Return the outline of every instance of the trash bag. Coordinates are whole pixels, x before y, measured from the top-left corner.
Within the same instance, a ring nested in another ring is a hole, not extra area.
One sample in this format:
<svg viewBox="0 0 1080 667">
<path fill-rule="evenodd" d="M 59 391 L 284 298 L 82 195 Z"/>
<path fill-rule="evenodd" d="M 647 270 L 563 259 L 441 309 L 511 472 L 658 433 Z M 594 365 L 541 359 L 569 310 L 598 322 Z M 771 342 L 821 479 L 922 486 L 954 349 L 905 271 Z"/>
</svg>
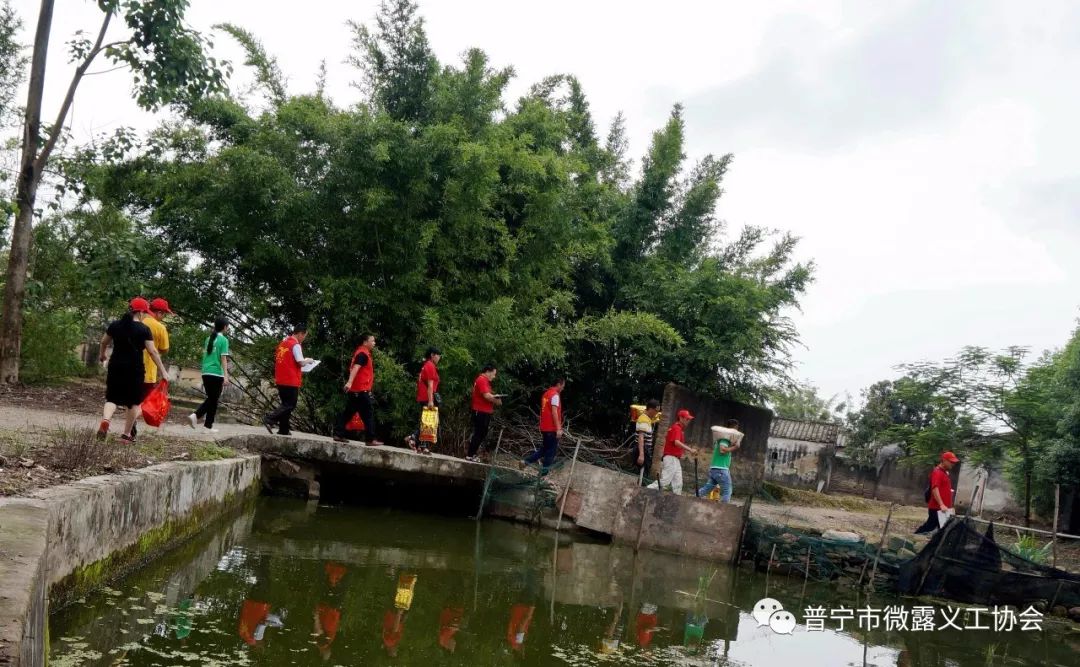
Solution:
<svg viewBox="0 0 1080 667">
<path fill-rule="evenodd" d="M 166 420 L 171 408 L 171 403 L 168 396 L 168 383 L 163 380 L 153 388 L 141 405 L 141 409 L 144 420 L 149 426 L 158 427 L 162 425 Z"/>
<path fill-rule="evenodd" d="M 437 437 L 439 422 L 439 415 L 437 407 L 427 407 L 425 406 L 422 411 L 420 427 L 420 441 L 426 443 L 432 444 L 437 442 Z"/>
<path fill-rule="evenodd" d="M 347 431 L 358 432 L 365 431 L 366 427 L 359 413 L 354 413 L 354 414 L 345 427 Z"/>
</svg>

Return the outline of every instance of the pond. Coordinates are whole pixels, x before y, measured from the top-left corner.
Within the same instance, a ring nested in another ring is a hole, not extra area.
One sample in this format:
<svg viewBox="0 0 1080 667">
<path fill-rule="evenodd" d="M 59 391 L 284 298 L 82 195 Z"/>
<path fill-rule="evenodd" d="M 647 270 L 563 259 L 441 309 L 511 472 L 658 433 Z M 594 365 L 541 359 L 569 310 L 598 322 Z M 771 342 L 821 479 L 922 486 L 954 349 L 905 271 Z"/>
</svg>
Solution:
<svg viewBox="0 0 1080 667">
<path fill-rule="evenodd" d="M 191 665 L 675 665 L 835 667 L 849 665 L 932 667 L 1077 665 L 1080 660 L 1080 633 L 1049 619 L 1017 619 L 1016 627 L 993 629 L 999 615 L 943 606 L 918 609 L 920 602 L 876 596 L 869 601 L 831 586 L 684 558 L 583 540 L 514 524 L 378 509 L 316 504 L 265 497 L 244 512 L 209 528 L 200 536 L 124 580 L 55 613 L 50 620 L 50 665 Z"/>
</svg>

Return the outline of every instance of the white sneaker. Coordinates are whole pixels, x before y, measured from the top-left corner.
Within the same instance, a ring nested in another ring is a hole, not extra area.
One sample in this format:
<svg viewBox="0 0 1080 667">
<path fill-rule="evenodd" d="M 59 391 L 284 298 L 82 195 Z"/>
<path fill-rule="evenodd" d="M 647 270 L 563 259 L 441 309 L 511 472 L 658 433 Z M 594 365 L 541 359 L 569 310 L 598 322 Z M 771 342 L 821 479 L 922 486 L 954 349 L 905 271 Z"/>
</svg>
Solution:
<svg viewBox="0 0 1080 667">
<path fill-rule="evenodd" d="M 205 431 L 209 433 L 213 433 L 215 434 L 220 432 L 219 429 L 213 428 L 206 428 Z"/>
<path fill-rule="evenodd" d="M 189 420 L 191 428 L 194 429 L 198 426 L 198 419 L 197 414 L 193 413 L 189 416 Z"/>
</svg>

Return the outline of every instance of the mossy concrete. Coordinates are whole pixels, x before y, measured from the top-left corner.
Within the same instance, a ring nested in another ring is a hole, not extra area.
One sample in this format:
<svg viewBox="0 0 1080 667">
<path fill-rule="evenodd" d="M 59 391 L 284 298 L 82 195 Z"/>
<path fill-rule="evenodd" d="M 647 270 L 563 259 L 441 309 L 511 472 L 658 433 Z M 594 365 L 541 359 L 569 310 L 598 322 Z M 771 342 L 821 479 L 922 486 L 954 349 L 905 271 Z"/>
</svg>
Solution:
<svg viewBox="0 0 1080 667">
<path fill-rule="evenodd" d="M 0 500 L 0 615 L 0 665 L 38 666 L 46 663 L 48 605 L 59 606 L 117 578 L 193 536 L 209 522 L 259 493 L 260 457 L 251 455 L 240 458 L 214 461 L 169 463 L 119 474 L 91 478 L 37 492 L 32 498 Z"/>
</svg>

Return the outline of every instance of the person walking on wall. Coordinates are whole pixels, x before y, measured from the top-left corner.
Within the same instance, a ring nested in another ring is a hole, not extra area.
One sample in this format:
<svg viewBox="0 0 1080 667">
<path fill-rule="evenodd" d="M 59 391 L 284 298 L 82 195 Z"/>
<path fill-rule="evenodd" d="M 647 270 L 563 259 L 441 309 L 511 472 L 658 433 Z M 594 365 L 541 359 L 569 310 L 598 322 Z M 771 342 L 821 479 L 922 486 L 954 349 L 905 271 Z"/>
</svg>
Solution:
<svg viewBox="0 0 1080 667">
<path fill-rule="evenodd" d="M 170 342 L 168 331 L 164 323 L 165 316 L 173 314 L 167 301 L 160 296 L 150 301 L 150 315 L 144 318 L 143 323 L 150 329 L 156 349 L 162 358 L 169 352 Z M 143 399 L 147 397 L 158 382 L 158 370 L 148 352 L 144 350 L 143 355 L 144 374 Z M 132 427 L 131 437 L 137 437 L 137 421 Z M 162 379 L 167 379 L 166 375 L 162 375 Z"/>
<path fill-rule="evenodd" d="M 229 342 L 225 335 L 228 328 L 228 321 L 221 316 L 214 320 L 213 328 L 203 345 L 201 368 L 203 386 L 206 397 L 202 404 L 189 417 L 190 424 L 193 429 L 197 428 L 199 421 L 202 420 L 204 428 L 213 433 L 217 432 L 214 426 L 220 398 L 224 387 L 229 383 L 229 367 L 228 360 L 230 355 Z"/>
<path fill-rule="evenodd" d="M 474 381 L 471 403 L 473 429 L 467 454 L 466 459 L 475 462 L 479 462 L 478 453 L 488 433 L 495 406 L 502 405 L 502 399 L 493 393 L 492 384 L 498 374 L 495 365 L 489 364 L 484 366 L 481 372 Z"/>
<path fill-rule="evenodd" d="M 649 399 L 646 404 L 646 409 L 638 415 L 635 424 L 635 428 L 637 444 L 635 462 L 641 470 L 641 477 L 644 477 L 644 469 L 651 464 L 653 456 L 653 447 L 654 433 L 660 406 L 659 402 L 655 399 Z"/>
<path fill-rule="evenodd" d="M 166 378 L 166 370 L 156 349 L 151 331 L 143 322 L 150 314 L 150 304 L 143 297 L 134 297 L 129 303 L 128 311 L 119 319 L 109 325 L 100 343 L 99 357 L 102 364 L 108 360 L 106 382 L 106 401 L 97 434 L 101 438 L 107 436 L 112 418 L 118 406 L 126 408 L 124 428 L 120 439 L 126 442 L 134 442 L 133 427 L 141 411 L 140 407 L 145 395 L 144 383 L 145 373 L 143 353 L 148 353 L 162 381 Z M 111 345 L 112 356 L 106 354 Z"/>
<path fill-rule="evenodd" d="M 346 405 L 344 411 L 339 417 L 335 426 L 334 441 L 340 443 L 349 443 L 346 426 L 353 415 L 359 414 L 364 426 L 364 444 L 368 446 L 380 446 L 384 444 L 376 438 L 376 428 L 374 414 L 374 405 L 372 393 L 374 381 L 374 363 L 373 352 L 376 342 L 374 334 L 364 334 L 361 338 L 361 343 L 354 352 L 350 364 L 350 373 L 344 387 L 346 395 Z"/>
<path fill-rule="evenodd" d="M 566 383 L 565 378 L 559 378 L 543 395 L 541 399 L 539 427 L 541 434 L 541 446 L 529 454 L 519 463 L 519 467 L 524 470 L 530 464 L 541 461 L 541 475 L 546 475 L 550 469 L 556 457 L 559 442 L 563 429 L 563 418 L 565 411 L 561 399 L 561 395 Z"/>
<path fill-rule="evenodd" d="M 715 426 L 711 428 L 714 438 L 714 447 L 708 480 L 698 492 L 699 497 L 706 498 L 713 489 L 719 486 L 721 490 L 721 502 L 726 503 L 730 502 L 732 490 L 732 479 L 730 473 L 732 453 L 740 448 L 744 434 L 738 430 L 739 422 L 734 419 L 728 419 L 724 427 Z"/>
<path fill-rule="evenodd" d="M 418 377 L 416 400 L 420 410 L 420 416 L 422 420 L 424 408 L 438 408 L 441 404 L 441 398 L 438 392 L 440 379 L 437 366 L 441 358 L 441 350 L 433 346 L 428 348 L 425 354 L 425 359 Z M 429 443 L 421 441 L 419 428 L 405 439 L 410 448 L 424 454 L 431 454 Z"/>
<path fill-rule="evenodd" d="M 668 489 L 677 495 L 682 495 L 683 481 L 681 459 L 684 452 L 696 454 L 696 449 L 685 442 L 684 429 L 694 417 L 688 410 L 682 409 L 677 412 L 677 420 L 667 431 L 663 454 L 660 478 L 646 488 L 661 489 Z"/>
<path fill-rule="evenodd" d="M 279 343 L 275 352 L 275 382 L 280 400 L 280 406 L 265 416 L 262 422 L 269 433 L 273 434 L 273 425 L 278 425 L 278 434 L 286 436 L 291 435 L 291 415 L 297 404 L 299 392 L 302 382 L 302 366 L 311 364 L 313 360 L 304 356 L 301 345 L 307 336 L 307 328 L 303 325 L 293 326 L 292 333 Z"/>
<path fill-rule="evenodd" d="M 949 472 L 959 461 L 958 457 L 951 451 L 947 451 L 942 454 L 939 462 L 931 472 L 927 494 L 928 520 L 916 530 L 914 534 L 921 534 L 930 533 L 944 526 L 950 515 L 954 514 L 953 491 L 952 484 Z"/>
</svg>

